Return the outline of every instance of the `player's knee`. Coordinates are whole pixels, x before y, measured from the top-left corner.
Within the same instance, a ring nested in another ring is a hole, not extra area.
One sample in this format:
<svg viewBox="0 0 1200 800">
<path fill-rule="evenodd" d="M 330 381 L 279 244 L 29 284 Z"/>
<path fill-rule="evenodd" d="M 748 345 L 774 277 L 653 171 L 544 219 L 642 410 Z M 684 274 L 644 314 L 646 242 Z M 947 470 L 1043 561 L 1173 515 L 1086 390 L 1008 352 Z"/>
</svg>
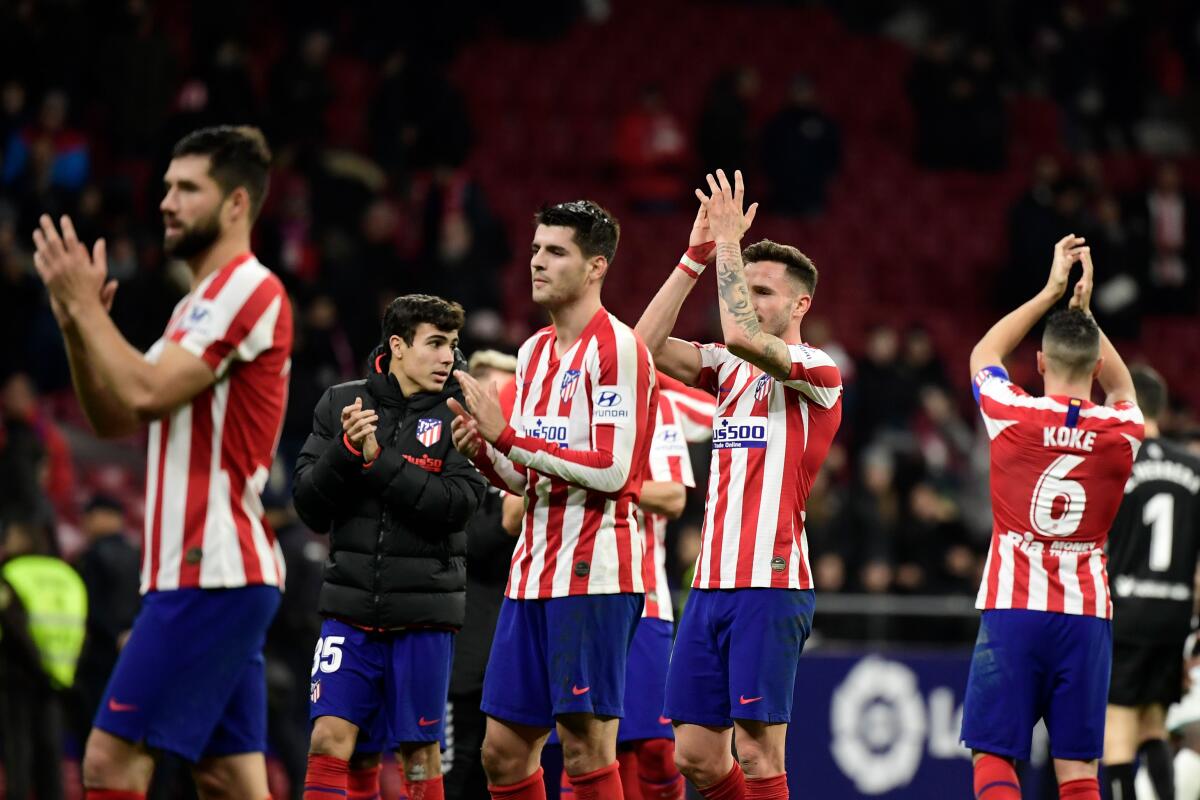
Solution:
<svg viewBox="0 0 1200 800">
<path fill-rule="evenodd" d="M 407 745 L 402 748 L 405 776 L 408 781 L 420 781 L 433 779 L 442 774 L 440 758 L 440 747 L 438 741 L 418 746 Z"/>
<path fill-rule="evenodd" d="M 193 771 L 193 776 L 198 796 L 207 800 L 214 800 L 218 798 L 233 797 L 231 790 L 233 776 L 218 766 L 210 764 L 202 767 L 198 765 Z"/>
<path fill-rule="evenodd" d="M 322 716 L 315 720 L 311 736 L 309 752 L 313 755 L 327 755 L 348 761 L 352 756 L 357 739 L 357 727 L 347 721 L 336 717 Z"/>
<path fill-rule="evenodd" d="M 744 774 L 749 778 L 770 777 L 781 773 L 785 770 L 783 749 L 765 746 L 762 742 L 752 740 L 744 742 L 739 742 L 737 746 L 738 759 Z"/>
<path fill-rule="evenodd" d="M 707 786 L 719 780 L 723 775 L 716 774 L 714 767 L 720 759 L 714 758 L 713 754 L 700 749 L 683 745 L 677 742 L 674 753 L 674 763 L 677 769 L 690 781 L 697 786 Z"/>
<path fill-rule="evenodd" d="M 505 785 L 519 781 L 523 777 L 519 774 L 525 765 L 524 755 L 504 746 L 485 736 L 481 751 L 481 763 L 491 783 Z"/>
<path fill-rule="evenodd" d="M 119 790 L 141 789 L 149 780 L 152 761 L 147 765 L 138 764 L 139 760 L 149 761 L 148 757 L 138 760 L 136 751 L 129 744 L 96 729 L 88 739 L 81 768 L 84 785 L 89 788 Z"/>
</svg>

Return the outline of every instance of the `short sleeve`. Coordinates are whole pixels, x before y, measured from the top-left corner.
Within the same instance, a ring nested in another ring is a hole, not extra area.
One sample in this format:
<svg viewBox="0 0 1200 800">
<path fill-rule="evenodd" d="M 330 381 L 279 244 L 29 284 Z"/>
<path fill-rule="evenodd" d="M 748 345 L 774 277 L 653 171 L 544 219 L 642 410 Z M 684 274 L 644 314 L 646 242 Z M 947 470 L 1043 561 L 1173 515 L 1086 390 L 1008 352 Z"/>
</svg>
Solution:
<svg viewBox="0 0 1200 800">
<path fill-rule="evenodd" d="M 233 361 L 251 362 L 276 344 L 278 322 L 289 300 L 278 278 L 263 267 L 250 271 L 243 267 L 212 297 L 204 296 L 194 301 L 184 313 L 184 318 L 172 336 L 184 349 L 205 361 L 219 378 L 223 375 Z"/>
<path fill-rule="evenodd" d="M 719 391 L 720 375 L 720 368 L 729 353 L 724 345 L 712 343 L 706 344 L 692 342 L 692 346 L 696 347 L 701 357 L 701 367 L 695 386 L 715 395 Z"/>
<path fill-rule="evenodd" d="M 981 396 L 984 385 L 993 380 L 998 380 L 1011 385 L 1010 377 L 1004 367 L 996 365 L 982 367 L 975 375 L 972 382 L 972 389 L 975 400 L 977 404 L 981 403 Z"/>
<path fill-rule="evenodd" d="M 822 408 L 829 409 L 833 407 L 841 396 L 842 390 L 840 371 L 831 357 L 822 350 L 804 345 L 789 345 L 788 348 L 792 363 L 788 377 L 784 382 L 788 387 L 799 391 Z"/>
</svg>

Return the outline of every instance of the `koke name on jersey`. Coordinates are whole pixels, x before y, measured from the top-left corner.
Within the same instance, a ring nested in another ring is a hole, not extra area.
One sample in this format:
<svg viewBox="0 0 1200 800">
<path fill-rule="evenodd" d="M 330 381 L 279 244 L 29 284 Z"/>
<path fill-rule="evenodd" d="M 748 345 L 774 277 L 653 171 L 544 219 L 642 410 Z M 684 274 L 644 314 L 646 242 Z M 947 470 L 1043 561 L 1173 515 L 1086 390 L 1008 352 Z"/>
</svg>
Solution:
<svg viewBox="0 0 1200 800">
<path fill-rule="evenodd" d="M 1093 451 L 1097 435 L 1095 431 L 1086 431 L 1080 428 L 1059 426 L 1060 427 L 1043 427 L 1043 447 L 1062 447 L 1083 450 L 1089 452 Z"/>
</svg>

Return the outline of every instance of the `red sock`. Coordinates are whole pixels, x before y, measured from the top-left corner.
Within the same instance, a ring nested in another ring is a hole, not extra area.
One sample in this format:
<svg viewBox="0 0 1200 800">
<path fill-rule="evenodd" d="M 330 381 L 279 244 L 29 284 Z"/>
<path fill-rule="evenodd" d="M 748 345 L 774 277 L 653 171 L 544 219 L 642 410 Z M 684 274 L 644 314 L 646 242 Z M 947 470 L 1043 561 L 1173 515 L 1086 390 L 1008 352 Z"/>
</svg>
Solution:
<svg viewBox="0 0 1200 800">
<path fill-rule="evenodd" d="M 639 789 L 642 800 L 683 800 L 686 792 L 685 782 L 674 762 L 674 740 L 665 738 L 642 740 L 636 746 L 638 778 Z M 626 787 L 626 799 L 630 798 L 629 791 Z"/>
<path fill-rule="evenodd" d="M 635 751 L 622 751 L 617 753 L 618 772 L 622 786 L 623 797 L 627 800 L 644 800 L 639 783 L 638 770 L 638 759 Z"/>
<path fill-rule="evenodd" d="M 1094 777 L 1065 782 L 1059 785 L 1059 794 L 1060 800 L 1100 800 L 1100 792 L 1098 779 Z"/>
<path fill-rule="evenodd" d="M 347 791 L 347 800 L 380 800 L 380 783 L 381 765 L 377 764 L 372 767 L 350 770 L 348 774 Z"/>
<path fill-rule="evenodd" d="M 333 800 L 348 796 L 349 766 L 348 761 L 325 755 L 309 754 L 305 779 L 304 800 Z"/>
<path fill-rule="evenodd" d="M 745 780 L 747 800 L 789 800 L 789 791 L 786 777 L 786 773 L 766 778 L 749 778 Z"/>
<path fill-rule="evenodd" d="M 85 788 L 85 800 L 145 800 L 145 794 L 139 792 L 102 789 Z"/>
<path fill-rule="evenodd" d="M 539 767 L 537 771 L 526 779 L 514 784 L 500 786 L 489 784 L 488 790 L 494 800 L 546 800 L 546 796 L 543 775 L 543 770 Z"/>
<path fill-rule="evenodd" d="M 572 776 L 571 781 L 575 789 L 575 800 L 622 800 L 623 796 L 618 762 L 614 762 L 604 767 L 585 774 Z"/>
<path fill-rule="evenodd" d="M 574 796 L 574 788 L 566 771 L 563 767 L 560 778 L 560 798 L 570 798 Z"/>
<path fill-rule="evenodd" d="M 708 787 L 699 789 L 700 793 L 708 800 L 746 800 L 747 784 L 739 763 L 735 759 L 733 767 L 727 775 L 715 784 Z"/>
<path fill-rule="evenodd" d="M 976 800 L 1021 800 L 1021 793 L 1018 779 L 1012 763 L 997 756 L 985 754 L 974 763 L 974 790 Z"/>
<path fill-rule="evenodd" d="M 443 778 L 439 776 L 421 781 L 407 781 L 408 797 L 412 800 L 444 800 L 444 789 Z"/>
</svg>

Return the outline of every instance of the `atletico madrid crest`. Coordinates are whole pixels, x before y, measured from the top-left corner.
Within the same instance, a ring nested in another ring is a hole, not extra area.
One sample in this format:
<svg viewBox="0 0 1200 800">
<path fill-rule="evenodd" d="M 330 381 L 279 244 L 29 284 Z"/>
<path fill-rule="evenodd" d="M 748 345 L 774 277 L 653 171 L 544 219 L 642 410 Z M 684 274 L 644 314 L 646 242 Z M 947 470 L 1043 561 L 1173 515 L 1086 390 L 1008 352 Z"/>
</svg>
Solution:
<svg viewBox="0 0 1200 800">
<path fill-rule="evenodd" d="M 418 420 L 416 432 L 416 437 L 421 443 L 426 448 L 430 447 L 440 440 L 442 433 L 442 420 L 435 418 L 423 418 Z"/>
<path fill-rule="evenodd" d="M 315 681 L 312 681 L 310 685 L 310 699 L 312 703 L 318 702 L 321 694 L 321 682 L 319 679 Z"/>
<path fill-rule="evenodd" d="M 571 400 L 577 389 L 581 375 L 581 371 L 577 369 L 570 369 L 564 373 L 562 382 L 560 386 L 560 398 L 562 403 L 567 403 Z"/>
<path fill-rule="evenodd" d="M 756 385 L 754 394 L 755 400 L 762 400 L 770 392 L 773 382 L 771 375 L 763 374 L 758 380 Z"/>
</svg>

